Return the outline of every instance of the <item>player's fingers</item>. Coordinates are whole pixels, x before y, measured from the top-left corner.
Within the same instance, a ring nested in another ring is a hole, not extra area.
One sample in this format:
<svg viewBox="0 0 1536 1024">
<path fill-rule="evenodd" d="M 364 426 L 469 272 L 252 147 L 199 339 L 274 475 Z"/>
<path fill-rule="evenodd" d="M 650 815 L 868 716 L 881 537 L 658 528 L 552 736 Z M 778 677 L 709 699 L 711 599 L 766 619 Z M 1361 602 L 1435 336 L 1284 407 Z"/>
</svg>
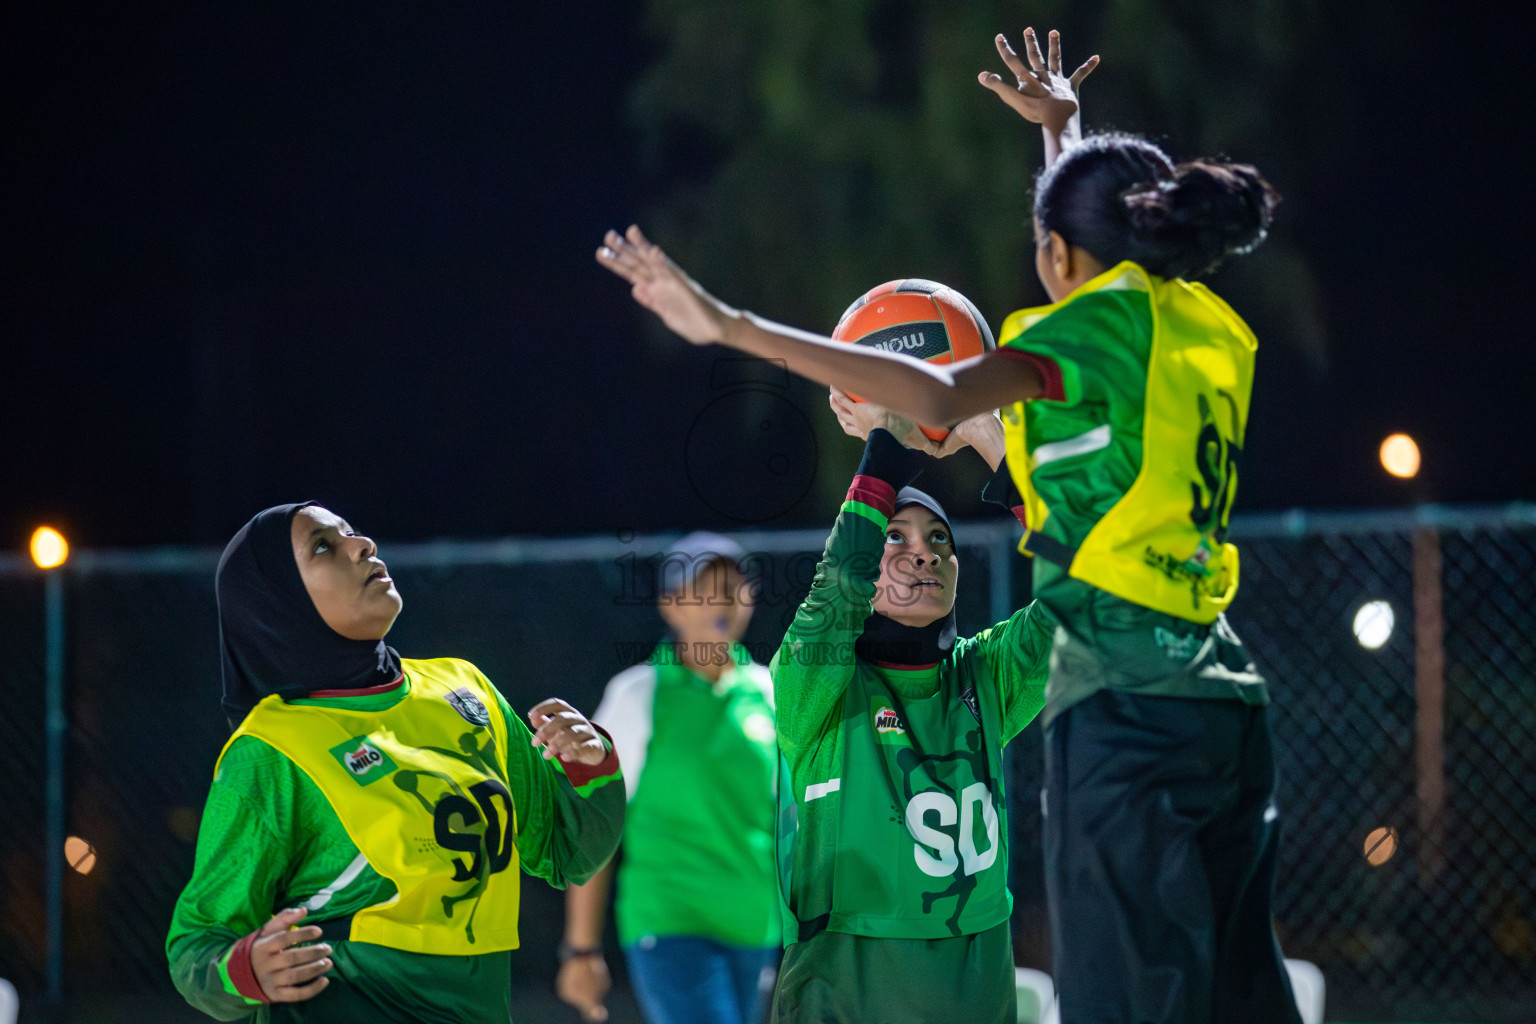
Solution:
<svg viewBox="0 0 1536 1024">
<path fill-rule="evenodd" d="M 292 925 L 307 915 L 307 909 L 302 907 L 283 909 L 276 914 L 257 931 L 258 939 L 284 932 Z"/>
<path fill-rule="evenodd" d="M 273 1002 L 299 1002 L 312 999 L 328 986 L 330 979 L 323 975 L 300 986 L 284 986 L 273 989 L 271 994 Z"/>
<path fill-rule="evenodd" d="M 998 75 L 985 72 L 979 76 L 980 83 L 995 94 L 1007 104 L 1022 115 L 1028 117 L 1028 101 L 1033 94 L 1029 78 L 1023 79 L 1017 88 L 1009 85 Z M 1039 85 L 1033 85 L 1033 90 L 1039 91 Z"/>
<path fill-rule="evenodd" d="M 1023 78 L 1030 76 L 1030 70 L 1025 63 L 1013 49 L 1011 45 L 1003 34 L 999 33 L 995 38 L 995 44 L 999 54 L 1005 65 L 1016 77 Z"/>
<path fill-rule="evenodd" d="M 562 715 L 547 722 L 534 734 L 533 746 L 544 746 L 546 757 L 575 754 L 584 746 L 599 739 L 596 729 L 586 720 L 578 715 Z"/>
<path fill-rule="evenodd" d="M 536 705 L 526 713 L 530 726 L 537 730 L 546 720 L 563 711 L 576 711 L 573 707 L 565 701 L 557 698 L 547 698 Z"/>
<path fill-rule="evenodd" d="M 1089 58 L 1074 72 L 1069 81 L 1074 93 L 1083 81 L 1098 66 L 1100 59 L 1097 54 Z"/>
<path fill-rule="evenodd" d="M 317 961 L 326 959 L 333 952 L 330 944 L 315 944 L 317 945 L 291 947 L 278 953 L 274 958 L 278 966 L 285 969 L 313 963 Z"/>
<path fill-rule="evenodd" d="M 608 1012 L 602 1003 L 597 1003 L 586 1008 L 582 1012 L 585 1020 L 591 1022 L 602 1022 L 608 1020 Z"/>
<path fill-rule="evenodd" d="M 1048 32 L 1047 57 L 1047 66 L 1050 72 L 1059 75 L 1061 71 L 1061 59 L 1060 36 L 1059 32 L 1053 29 Z"/>
<path fill-rule="evenodd" d="M 626 238 L 641 252 L 658 248 L 644 234 L 637 224 L 631 224 L 625 232 Z"/>
<path fill-rule="evenodd" d="M 1046 74 L 1048 66 L 1040 49 L 1038 39 L 1033 28 L 1025 28 L 1024 33 L 1024 40 L 1025 50 L 1031 69 L 1040 74 Z"/>
<path fill-rule="evenodd" d="M 664 268 L 680 273 L 679 269 L 659 246 L 649 240 L 637 225 L 631 224 L 625 234 L 625 238 L 639 255 L 643 262 L 655 268 Z"/>
<path fill-rule="evenodd" d="M 590 725 L 583 715 L 571 708 L 556 710 L 554 713 L 546 716 L 534 733 L 535 739 L 546 742 L 578 726 L 587 726 L 590 730 Z"/>
<path fill-rule="evenodd" d="M 258 938 L 252 948 L 252 956 L 279 957 L 289 949 L 300 948 L 300 944 L 314 942 L 322 936 L 321 929 L 315 925 L 297 929 L 291 928 L 275 934 Z"/>
<path fill-rule="evenodd" d="M 329 971 L 334 964 L 330 958 L 321 958 L 314 961 L 282 969 L 272 975 L 273 987 L 277 989 L 295 987 L 306 984 Z"/>
<path fill-rule="evenodd" d="M 644 271 L 646 265 L 640 253 L 633 244 L 623 236 L 611 230 L 604 235 L 604 247 L 611 253 L 614 260 L 634 270 Z"/>
<path fill-rule="evenodd" d="M 597 258 L 601 264 L 632 283 L 643 283 L 650 275 L 633 248 L 614 232 L 609 231 L 605 237 L 604 243 L 597 251 Z"/>
<path fill-rule="evenodd" d="M 618 260 L 617 255 L 614 251 L 606 247 L 600 247 L 595 253 L 598 263 L 637 287 L 645 282 L 638 272 L 626 266 Z"/>
</svg>

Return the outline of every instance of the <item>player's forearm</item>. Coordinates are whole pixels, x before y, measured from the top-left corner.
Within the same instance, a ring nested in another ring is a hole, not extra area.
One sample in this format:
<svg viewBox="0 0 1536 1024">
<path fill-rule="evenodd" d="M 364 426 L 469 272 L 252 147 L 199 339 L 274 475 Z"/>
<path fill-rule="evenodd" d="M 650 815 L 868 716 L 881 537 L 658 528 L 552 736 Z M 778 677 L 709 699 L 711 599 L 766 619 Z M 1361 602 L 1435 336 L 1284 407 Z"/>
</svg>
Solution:
<svg viewBox="0 0 1536 1024">
<path fill-rule="evenodd" d="M 958 383 L 950 368 L 875 349 L 849 345 L 770 321 L 743 310 L 726 320 L 722 343 L 757 357 L 783 362 L 790 371 L 824 385 L 835 386 L 888 408 L 912 420 L 936 426 L 947 426 L 967 417 L 1005 404 Z M 1015 401 L 1029 395 L 1011 394 L 1006 401 Z"/>
<path fill-rule="evenodd" d="M 1045 167 L 1049 168 L 1063 152 L 1080 142 L 1082 137 L 1081 120 L 1081 110 L 1077 111 L 1064 125 L 1058 128 L 1042 125 L 1044 148 Z"/>
<path fill-rule="evenodd" d="M 233 1021 L 249 1017 L 257 1003 L 240 995 L 231 981 L 225 959 L 238 938 L 231 933 L 209 931 L 185 934 L 173 938 L 168 945 L 168 956 L 171 976 L 174 986 L 192 1007 L 218 1020 Z"/>
<path fill-rule="evenodd" d="M 886 430 L 871 430 L 864 456 L 834 527 L 807 597 L 799 608 L 772 666 L 780 743 L 788 749 L 803 748 L 814 742 L 830 724 L 853 671 L 854 645 L 870 615 L 878 578 L 885 526 L 894 509 L 895 493 L 917 476 L 926 457 L 902 446 Z"/>
<path fill-rule="evenodd" d="M 555 788 L 559 824 L 551 846 L 552 864 L 548 880 L 557 885 L 586 883 L 604 869 L 616 851 L 621 837 L 626 807 L 626 788 L 615 755 L 610 752 L 609 758 L 596 767 L 562 762 L 563 776 Z"/>
<path fill-rule="evenodd" d="M 1039 602 L 1032 603 L 989 631 L 991 643 L 981 645 L 993 674 L 999 683 L 1004 705 L 1004 743 L 1008 742 L 1028 725 L 1045 706 L 1045 691 L 1056 624 L 1054 616 Z"/>
<path fill-rule="evenodd" d="M 566 893 L 566 907 L 564 942 L 570 947 L 581 950 L 595 949 L 601 945 L 604 920 L 614 867 L 610 861 L 587 883 L 568 886 Z"/>
</svg>

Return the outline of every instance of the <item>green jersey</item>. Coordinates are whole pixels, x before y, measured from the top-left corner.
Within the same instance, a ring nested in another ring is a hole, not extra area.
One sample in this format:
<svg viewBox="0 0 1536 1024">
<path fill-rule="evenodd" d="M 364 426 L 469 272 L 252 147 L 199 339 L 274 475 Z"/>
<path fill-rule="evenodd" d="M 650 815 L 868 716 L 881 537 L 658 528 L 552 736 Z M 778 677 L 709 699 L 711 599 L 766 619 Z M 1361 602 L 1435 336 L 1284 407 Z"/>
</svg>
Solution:
<svg viewBox="0 0 1536 1024">
<path fill-rule="evenodd" d="M 1221 616 L 1238 587 L 1238 550 L 1225 539 L 1249 408 L 1256 340 L 1235 312 L 1201 285 L 1156 277 L 1128 261 L 1106 271 L 1055 305 L 1016 312 L 1003 323 L 997 356 L 1037 359 L 1045 365 L 1046 395 L 1003 410 L 1009 468 L 1019 490 L 1028 531 L 1023 548 L 1034 556 L 1034 595 L 1061 623 L 1048 694 L 1047 721 L 1102 688 L 1145 694 L 1267 702 L 1267 688 Z"/>
<path fill-rule="evenodd" d="M 774 791 L 778 760 L 773 720 L 773 689 L 767 672 L 738 645 L 719 679 L 713 683 L 690 670 L 677 656 L 673 643 L 663 642 L 648 661 L 612 678 L 593 718 L 610 732 L 624 769 L 629 798 L 617 884 L 616 913 L 620 942 L 627 946 L 649 936 L 696 936 L 735 946 L 773 946 L 780 940 L 777 883 L 774 867 Z"/>
<path fill-rule="evenodd" d="M 972 638 L 959 640 L 940 664 L 918 669 L 884 668 L 854 658 L 853 647 L 871 610 L 889 512 L 853 499 L 843 505 L 809 593 L 772 664 L 780 741 L 790 786 L 781 789 L 780 870 L 789 943 L 826 929 L 871 937 L 933 939 L 983 932 L 1007 918 L 1007 832 L 1001 763 L 1003 746 L 1040 712 L 1053 622 L 1035 605 Z"/>
<path fill-rule="evenodd" d="M 296 763 L 257 737 L 241 736 L 226 749 L 205 805 L 192 877 L 176 906 L 166 946 L 173 983 L 194 1007 L 220 1020 L 335 1022 L 494 1021 L 508 1021 L 510 959 L 507 953 L 436 955 L 347 939 L 349 920 L 360 911 L 396 899 L 396 885 L 369 865 L 319 786 Z M 558 885 L 587 880 L 615 849 L 623 819 L 623 787 L 610 762 L 593 769 L 546 760 L 531 745 L 528 729 L 497 692 L 496 699 L 511 735 L 505 755 L 505 777 L 516 815 L 514 836 L 521 869 Z M 261 1004 L 241 989 L 239 964 L 231 978 L 231 954 L 241 939 L 260 928 L 279 908 L 301 905 L 312 908 L 306 923 L 321 924 L 334 951 L 330 985 L 312 1000 L 294 1004 Z M 294 701 L 299 704 L 383 713 L 412 693 L 409 671 L 398 688 L 382 694 Z"/>
</svg>

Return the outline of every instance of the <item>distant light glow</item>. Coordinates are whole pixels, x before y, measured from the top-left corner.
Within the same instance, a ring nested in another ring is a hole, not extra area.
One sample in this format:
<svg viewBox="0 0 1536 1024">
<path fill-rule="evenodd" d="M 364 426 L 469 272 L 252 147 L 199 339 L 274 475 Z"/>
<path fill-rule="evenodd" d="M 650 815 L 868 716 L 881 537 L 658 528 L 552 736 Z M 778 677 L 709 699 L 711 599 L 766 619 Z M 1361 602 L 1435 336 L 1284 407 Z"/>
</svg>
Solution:
<svg viewBox="0 0 1536 1024">
<path fill-rule="evenodd" d="M 1398 842 L 1398 835 L 1396 829 L 1391 827 L 1378 827 L 1368 834 L 1363 845 L 1363 853 L 1368 863 L 1374 867 L 1384 864 L 1394 856 Z"/>
<path fill-rule="evenodd" d="M 69 545 L 63 535 L 51 527 L 43 526 L 34 531 L 30 544 L 30 554 L 37 567 L 44 569 L 51 569 L 61 565 L 68 559 Z"/>
<path fill-rule="evenodd" d="M 66 860 L 75 871 L 83 875 L 89 874 L 96 864 L 97 856 L 95 849 L 89 842 L 77 836 L 68 836 L 64 844 L 64 852 Z"/>
<path fill-rule="evenodd" d="M 1361 646 L 1371 650 L 1379 649 L 1390 639 L 1395 625 L 1395 615 L 1390 604 L 1382 600 L 1373 600 L 1362 605 L 1355 615 L 1353 622 L 1353 632 Z"/>
<path fill-rule="evenodd" d="M 1387 472 L 1400 478 L 1411 478 L 1417 475 L 1421 464 L 1421 455 L 1416 442 L 1407 434 L 1398 433 L 1388 436 L 1382 443 L 1380 449 L 1380 460 Z"/>
<path fill-rule="evenodd" d="M 188 844 L 196 842 L 199 823 L 199 816 L 197 811 L 190 807 L 184 806 L 177 806 L 170 809 L 167 813 L 167 824 L 169 831 L 179 840 Z"/>
</svg>

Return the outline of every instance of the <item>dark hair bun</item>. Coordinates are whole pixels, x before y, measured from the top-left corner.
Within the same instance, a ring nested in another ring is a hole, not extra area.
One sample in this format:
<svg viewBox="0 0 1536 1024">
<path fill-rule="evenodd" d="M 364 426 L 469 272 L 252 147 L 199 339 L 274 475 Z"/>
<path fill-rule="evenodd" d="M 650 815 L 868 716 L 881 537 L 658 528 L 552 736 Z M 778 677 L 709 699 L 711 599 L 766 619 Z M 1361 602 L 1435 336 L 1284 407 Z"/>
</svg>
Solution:
<svg viewBox="0 0 1536 1024">
<path fill-rule="evenodd" d="M 1264 238 L 1279 196 L 1253 167 L 1217 159 L 1202 159 L 1175 165 L 1157 145 L 1136 136 L 1110 133 L 1091 136 L 1067 151 L 1038 178 L 1034 215 L 1041 226 L 1088 252 L 1108 268 L 1130 259 L 1160 277 L 1194 277 L 1214 269 L 1228 255 L 1249 251 Z"/>
<path fill-rule="evenodd" d="M 1133 231 L 1148 247 L 1168 255 L 1162 267 L 1153 270 L 1166 276 L 1193 277 L 1212 271 L 1229 255 L 1249 252 L 1265 238 L 1279 195 L 1253 166 L 1216 160 L 1195 160 L 1175 166 L 1172 180 L 1155 181 L 1130 188 L 1121 196 Z"/>
</svg>

